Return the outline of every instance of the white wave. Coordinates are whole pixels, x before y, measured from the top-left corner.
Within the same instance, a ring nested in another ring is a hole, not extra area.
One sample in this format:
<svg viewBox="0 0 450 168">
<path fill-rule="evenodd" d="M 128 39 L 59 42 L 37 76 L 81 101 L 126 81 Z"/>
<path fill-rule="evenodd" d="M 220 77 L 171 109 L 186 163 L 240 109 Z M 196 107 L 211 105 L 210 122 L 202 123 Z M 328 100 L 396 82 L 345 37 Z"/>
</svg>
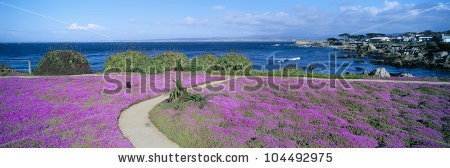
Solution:
<svg viewBox="0 0 450 168">
<path fill-rule="evenodd" d="M 297 58 L 291 58 L 287 60 L 294 61 L 302 59 L 299 57 L 295 57 Z"/>
</svg>

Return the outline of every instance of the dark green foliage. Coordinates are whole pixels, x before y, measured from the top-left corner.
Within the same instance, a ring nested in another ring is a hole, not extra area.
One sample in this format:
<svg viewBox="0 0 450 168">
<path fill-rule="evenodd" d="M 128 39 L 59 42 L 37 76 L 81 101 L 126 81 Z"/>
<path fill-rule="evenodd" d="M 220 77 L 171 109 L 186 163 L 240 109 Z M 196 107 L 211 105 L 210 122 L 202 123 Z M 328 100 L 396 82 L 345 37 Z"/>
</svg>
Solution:
<svg viewBox="0 0 450 168">
<path fill-rule="evenodd" d="M 440 50 L 441 51 L 446 51 L 450 52 L 450 43 L 444 42 L 440 42 L 439 44 L 438 42 L 438 46 Z"/>
<path fill-rule="evenodd" d="M 176 84 L 176 88 L 166 93 L 165 94 L 165 95 L 169 95 L 169 98 L 166 100 L 169 102 L 173 102 L 173 101 L 178 99 L 188 94 L 187 89 L 182 86 L 182 81 L 180 80 L 178 80 L 173 82 L 177 83 Z"/>
<path fill-rule="evenodd" d="M 180 80 L 174 81 L 176 84 L 176 88 L 166 93 L 165 94 L 165 95 L 169 95 L 169 97 L 167 100 L 167 102 L 173 102 L 177 100 L 176 104 L 183 104 L 186 102 L 198 102 L 200 103 L 199 106 L 200 109 L 204 107 L 206 104 L 207 97 L 203 96 L 200 92 L 198 93 L 191 93 L 187 91 L 187 89 L 182 86 L 182 81 Z"/>
<path fill-rule="evenodd" d="M 334 38 L 327 38 L 327 40 L 326 38 L 327 42 L 331 43 L 332 42 L 338 41 L 338 39 Z"/>
<path fill-rule="evenodd" d="M 367 38 L 380 37 L 387 36 L 385 34 L 379 33 L 367 33 L 366 36 Z"/>
<path fill-rule="evenodd" d="M 220 60 L 220 66 L 226 69 L 227 70 L 243 70 L 248 67 L 251 68 L 252 68 L 252 64 L 248 58 L 243 55 L 235 53 L 230 53 L 223 55 Z"/>
<path fill-rule="evenodd" d="M 450 143 L 450 117 L 444 117 L 440 119 L 445 122 L 444 123 L 443 125 L 442 123 L 441 133 L 442 131 L 444 141 L 447 143 Z"/>
<path fill-rule="evenodd" d="M 149 71 L 148 65 L 149 59 L 150 58 L 140 52 L 128 50 L 128 51 L 111 55 L 107 60 L 104 67 L 105 71 L 114 72 L 136 72 L 145 73 Z"/>
<path fill-rule="evenodd" d="M 190 102 L 188 101 L 194 102 L 198 102 L 199 104 L 199 108 L 202 109 L 206 104 L 207 97 L 204 96 L 200 93 L 202 92 L 197 92 L 199 93 L 190 93 L 183 97 L 183 100 L 186 102 Z"/>
<path fill-rule="evenodd" d="M 147 65 L 146 65 L 148 70 L 147 73 L 155 74 L 156 73 L 160 73 L 165 71 L 165 67 L 164 60 L 163 61 L 162 57 L 151 57 L 147 63 Z"/>
<path fill-rule="evenodd" d="M 11 72 L 13 72 L 13 71 L 10 66 L 3 66 L 1 63 L 0 65 L 0 75 L 3 76 L 7 75 Z"/>
<path fill-rule="evenodd" d="M 421 147 L 419 146 L 424 144 L 423 143 L 421 140 L 413 138 L 408 138 L 410 139 L 404 140 L 406 145 L 406 147 L 413 148 Z"/>
<path fill-rule="evenodd" d="M 155 57 L 153 58 L 157 60 L 158 61 L 154 61 L 161 63 L 164 68 L 165 66 L 165 70 L 174 70 L 181 71 L 189 69 L 189 59 L 184 53 L 178 52 L 164 52 L 163 54 Z"/>
<path fill-rule="evenodd" d="M 426 127 L 436 130 L 439 130 L 440 128 L 431 122 L 427 120 L 424 120 L 420 119 L 416 121 L 420 123 Z"/>
<path fill-rule="evenodd" d="M 365 108 L 366 107 L 362 104 L 349 100 L 342 100 L 344 101 L 340 101 L 339 104 L 346 107 L 349 111 L 354 111 L 363 112 Z"/>
<path fill-rule="evenodd" d="M 79 53 L 72 50 L 56 50 L 47 53 L 44 58 L 42 58 L 38 65 L 34 70 L 34 73 L 38 75 L 67 75 L 88 74 L 92 73 L 90 68 L 87 60 L 84 56 Z"/>
<path fill-rule="evenodd" d="M 433 53 L 439 52 L 440 50 L 439 46 L 434 42 L 430 42 L 428 43 L 427 43 L 426 47 L 426 51 Z"/>
<path fill-rule="evenodd" d="M 252 137 L 252 138 L 246 141 L 245 144 L 250 148 L 264 148 L 265 146 L 265 142 L 262 140 L 255 138 L 257 137 Z"/>
<path fill-rule="evenodd" d="M 445 94 L 433 88 L 429 87 L 418 87 L 417 90 L 418 91 L 424 94 L 433 95 L 442 95 Z"/>
<path fill-rule="evenodd" d="M 409 95 L 411 94 L 407 92 L 399 89 L 394 89 L 390 91 L 391 95 L 397 95 L 401 97 L 411 96 Z"/>
<path fill-rule="evenodd" d="M 218 66 L 219 62 L 219 58 L 213 55 L 209 54 L 206 54 L 201 56 L 193 59 L 192 62 L 191 70 L 198 71 L 208 71 L 221 69 Z"/>
<path fill-rule="evenodd" d="M 383 136 L 380 136 L 376 137 L 376 138 L 378 142 L 378 147 L 376 148 L 385 148 L 387 146 L 387 142 L 386 142 L 384 137 Z"/>
<path fill-rule="evenodd" d="M 379 129 L 383 127 L 381 123 L 377 120 L 375 119 L 376 120 L 369 119 L 367 122 L 368 124 L 374 128 Z"/>
</svg>

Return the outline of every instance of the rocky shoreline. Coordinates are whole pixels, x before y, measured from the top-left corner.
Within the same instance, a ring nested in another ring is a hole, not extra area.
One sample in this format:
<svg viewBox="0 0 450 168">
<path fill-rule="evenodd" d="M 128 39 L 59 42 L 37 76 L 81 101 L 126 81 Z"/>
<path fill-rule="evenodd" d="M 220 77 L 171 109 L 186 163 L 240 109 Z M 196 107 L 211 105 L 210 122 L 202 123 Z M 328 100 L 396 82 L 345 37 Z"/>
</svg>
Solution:
<svg viewBox="0 0 450 168">
<path fill-rule="evenodd" d="M 394 43 L 390 42 L 380 43 L 361 42 L 359 43 L 348 43 L 350 44 L 339 46 L 341 53 L 345 55 L 339 58 L 362 58 L 367 56 L 371 59 L 371 63 L 378 65 L 388 65 L 397 67 L 408 68 L 420 68 L 435 69 L 450 70 L 450 56 L 448 51 L 443 51 L 435 44 L 413 43 Z"/>
</svg>

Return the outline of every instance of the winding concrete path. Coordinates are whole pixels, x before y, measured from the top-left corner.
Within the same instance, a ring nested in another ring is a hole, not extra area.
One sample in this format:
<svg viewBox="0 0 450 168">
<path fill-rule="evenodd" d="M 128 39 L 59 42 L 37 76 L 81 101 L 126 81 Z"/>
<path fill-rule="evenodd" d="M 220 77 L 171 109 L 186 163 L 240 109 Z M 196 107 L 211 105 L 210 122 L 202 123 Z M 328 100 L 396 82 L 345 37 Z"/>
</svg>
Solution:
<svg viewBox="0 0 450 168">
<path fill-rule="evenodd" d="M 138 103 L 133 105 L 121 112 L 119 119 L 119 127 L 125 137 L 129 139 L 133 146 L 139 148 L 179 148 L 179 145 L 168 139 L 166 135 L 159 131 L 157 127 L 149 120 L 149 112 L 156 106 L 168 98 L 168 96 L 160 95 L 160 96 Z M 228 81 L 230 78 L 226 77 L 225 80 L 215 81 L 208 83 L 203 84 L 196 86 L 202 88 L 208 85 L 213 85 Z"/>
</svg>

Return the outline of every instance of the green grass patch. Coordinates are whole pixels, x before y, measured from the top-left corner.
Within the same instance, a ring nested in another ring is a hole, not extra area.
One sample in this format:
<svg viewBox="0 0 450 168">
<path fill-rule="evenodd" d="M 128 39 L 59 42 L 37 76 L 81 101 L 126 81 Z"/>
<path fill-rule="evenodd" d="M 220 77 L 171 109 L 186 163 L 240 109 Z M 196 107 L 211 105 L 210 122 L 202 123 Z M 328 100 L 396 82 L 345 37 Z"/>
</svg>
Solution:
<svg viewBox="0 0 450 168">
<path fill-rule="evenodd" d="M 53 118 L 47 121 L 47 124 L 51 127 L 52 127 L 60 123 L 61 123 L 61 118 L 57 117 L 53 117 Z"/>
<path fill-rule="evenodd" d="M 196 148 L 197 147 L 203 148 L 204 147 L 213 147 L 217 146 L 218 142 L 211 138 L 212 134 L 208 132 L 207 128 L 200 127 L 200 129 L 195 131 L 189 128 L 187 128 L 182 124 L 182 120 L 178 118 L 181 114 L 172 117 L 165 113 L 165 110 L 171 109 L 175 109 L 176 104 L 164 102 L 155 107 L 149 112 L 150 116 L 149 117 L 152 123 L 163 133 L 171 140 L 176 143 L 182 147 Z M 180 111 L 181 113 L 184 111 Z M 199 119 L 198 117 L 196 121 Z"/>
<path fill-rule="evenodd" d="M 418 87 L 416 90 L 423 94 L 431 95 L 435 95 L 439 96 L 447 94 L 443 92 L 433 88 L 429 87 Z"/>
<path fill-rule="evenodd" d="M 212 74 L 217 75 L 250 76 L 265 76 L 284 77 L 307 77 L 316 78 L 337 79 L 341 78 L 348 79 L 363 79 L 366 77 L 363 75 L 346 74 L 340 75 L 333 75 L 322 73 L 315 72 L 309 73 L 300 69 L 296 69 L 292 68 L 293 69 L 284 70 L 282 69 L 269 71 L 263 70 L 251 70 L 246 72 L 242 70 L 233 70 L 215 71 L 209 72 Z"/>
<path fill-rule="evenodd" d="M 317 104 L 317 105 L 321 103 L 321 101 L 312 94 L 310 93 L 305 93 L 305 97 L 306 97 L 311 100 L 309 102 L 313 104 Z"/>
<path fill-rule="evenodd" d="M 354 101 L 348 100 L 342 100 L 338 102 L 340 103 L 339 104 L 345 107 L 350 111 L 356 111 L 360 112 L 364 111 L 365 107 L 365 106 L 361 104 Z"/>
<path fill-rule="evenodd" d="M 390 93 L 392 95 L 396 95 L 402 97 L 410 96 L 410 93 L 409 92 L 398 89 L 392 89 Z"/>
</svg>

